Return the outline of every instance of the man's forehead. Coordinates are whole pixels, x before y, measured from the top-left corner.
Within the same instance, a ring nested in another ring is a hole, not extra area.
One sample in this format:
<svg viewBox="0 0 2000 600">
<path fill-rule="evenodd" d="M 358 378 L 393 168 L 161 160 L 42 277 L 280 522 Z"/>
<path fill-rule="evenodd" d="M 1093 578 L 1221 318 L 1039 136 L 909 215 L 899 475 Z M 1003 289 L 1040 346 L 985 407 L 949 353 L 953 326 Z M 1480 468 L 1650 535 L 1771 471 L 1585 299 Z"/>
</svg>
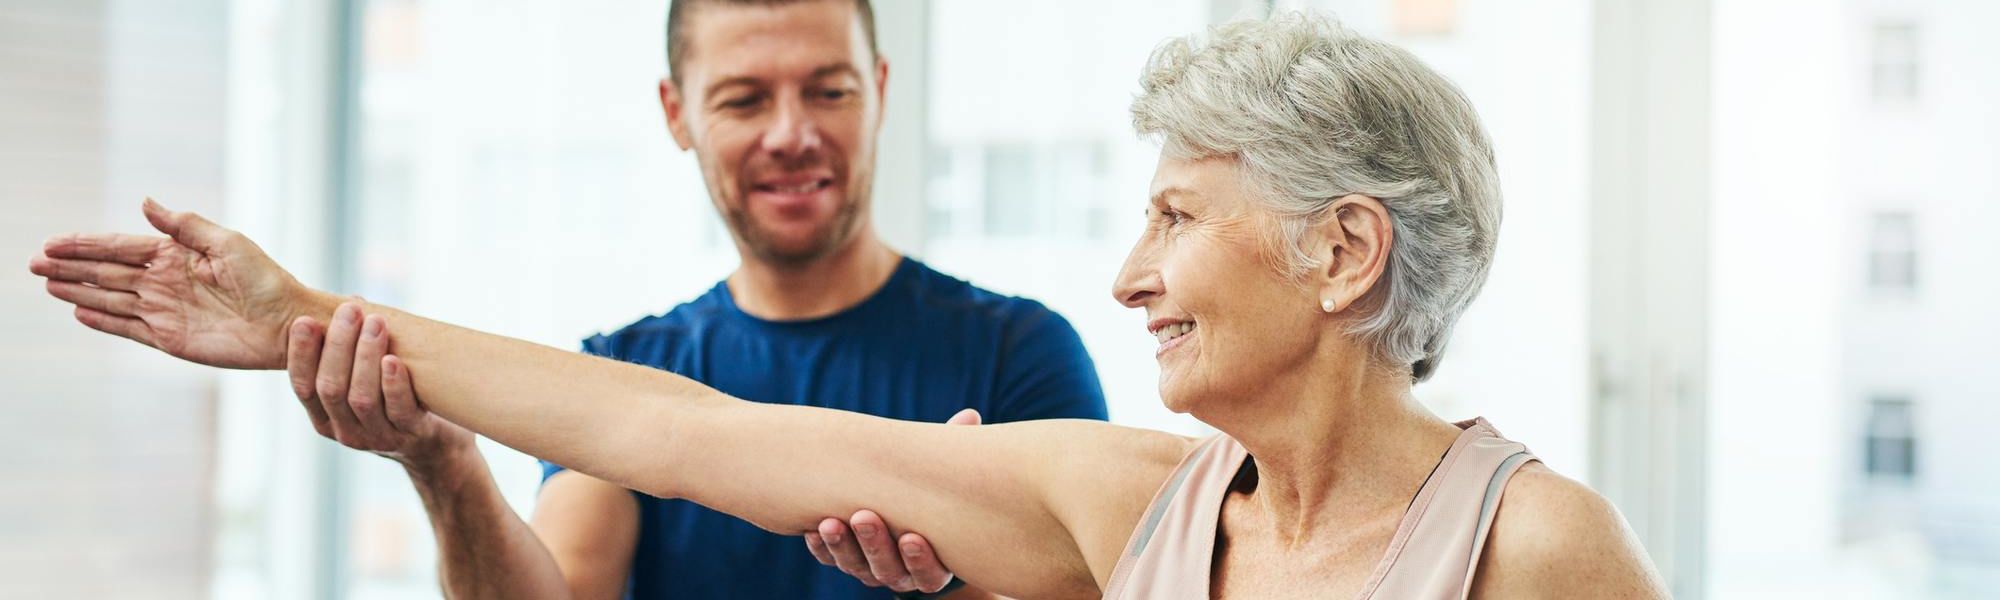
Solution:
<svg viewBox="0 0 2000 600">
<path fill-rule="evenodd" d="M 869 58 L 863 26 L 852 2 L 808 1 L 795 3 L 739 5 L 705 3 L 691 17 L 685 31 L 689 44 L 683 67 L 688 74 L 714 82 L 726 79 L 783 79 L 822 76 L 831 71 L 865 74 L 864 62 Z"/>
</svg>

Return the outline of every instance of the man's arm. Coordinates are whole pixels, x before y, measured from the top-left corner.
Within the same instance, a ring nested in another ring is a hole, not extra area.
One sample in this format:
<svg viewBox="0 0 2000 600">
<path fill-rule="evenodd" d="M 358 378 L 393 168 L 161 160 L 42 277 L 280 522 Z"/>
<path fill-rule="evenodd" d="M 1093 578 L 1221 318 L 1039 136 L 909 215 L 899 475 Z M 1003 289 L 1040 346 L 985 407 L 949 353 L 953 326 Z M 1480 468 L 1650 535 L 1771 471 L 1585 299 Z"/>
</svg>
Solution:
<svg viewBox="0 0 2000 600">
<path fill-rule="evenodd" d="M 640 531 L 640 511 L 638 501 L 630 490 L 574 471 L 565 471 L 551 476 L 543 485 L 530 526 L 553 556 L 576 600 L 614 600 L 623 597 L 629 578 Z"/>
<path fill-rule="evenodd" d="M 307 409 L 320 433 L 352 448 L 380 454 L 402 465 L 417 491 L 431 523 L 439 551 L 439 582 L 447 599 L 616 599 L 622 595 L 638 530 L 637 501 L 626 490 L 573 473 L 554 476 L 542 490 L 534 527 L 524 522 L 505 501 L 471 433 L 424 410 L 407 386 L 382 385 L 408 379 L 382 380 L 379 368 L 388 346 L 383 331 L 337 326 L 325 332 L 309 319 L 300 319 L 289 334 L 288 367 L 295 392 Z"/>
<path fill-rule="evenodd" d="M 446 597 L 456 600 L 509 598 L 542 599 L 614 600 L 622 595 L 638 530 L 638 508 L 629 491 L 573 473 L 554 476 L 539 495 L 534 525 L 524 522 L 503 498 L 484 461 L 474 449 L 460 462 L 463 466 L 435 478 L 412 472 L 411 477 L 428 513 L 439 550 L 439 578 Z"/>
</svg>

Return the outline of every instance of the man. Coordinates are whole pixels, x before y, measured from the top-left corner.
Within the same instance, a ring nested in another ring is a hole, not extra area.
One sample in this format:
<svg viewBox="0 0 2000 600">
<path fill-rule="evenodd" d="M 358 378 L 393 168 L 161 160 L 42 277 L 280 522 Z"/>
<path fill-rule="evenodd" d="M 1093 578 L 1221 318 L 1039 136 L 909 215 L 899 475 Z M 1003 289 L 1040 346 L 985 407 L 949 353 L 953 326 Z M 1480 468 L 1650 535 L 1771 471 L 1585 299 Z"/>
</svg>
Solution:
<svg viewBox="0 0 2000 600">
<path fill-rule="evenodd" d="M 658 88 L 671 136 L 682 149 L 694 149 L 714 206 L 726 222 L 741 256 L 741 267 L 706 294 L 669 312 L 584 341 L 584 352 L 670 370 L 744 399 L 834 407 L 907 420 L 939 421 L 968 407 L 997 420 L 1106 417 L 1093 367 L 1076 334 L 1063 319 L 1035 302 L 991 294 L 900 256 L 878 239 L 870 221 L 870 187 L 888 67 L 875 51 L 871 9 L 867 0 L 682 0 L 671 3 L 667 27 L 669 75 Z M 394 407 L 347 403 L 348 356 L 325 355 L 316 374 L 294 372 L 294 384 L 322 434 L 403 463 L 431 518 L 440 547 L 441 579 L 451 597 L 702 598 L 855 598 L 888 596 L 873 585 L 904 592 L 935 592 L 949 576 L 920 538 L 906 533 L 903 557 L 879 517 L 865 511 L 854 516 L 852 530 L 832 520 L 801 550 L 796 542 L 685 501 L 659 500 L 548 463 L 533 522 L 524 523 L 507 508 L 468 431 L 430 414 L 393 415 Z"/>
</svg>

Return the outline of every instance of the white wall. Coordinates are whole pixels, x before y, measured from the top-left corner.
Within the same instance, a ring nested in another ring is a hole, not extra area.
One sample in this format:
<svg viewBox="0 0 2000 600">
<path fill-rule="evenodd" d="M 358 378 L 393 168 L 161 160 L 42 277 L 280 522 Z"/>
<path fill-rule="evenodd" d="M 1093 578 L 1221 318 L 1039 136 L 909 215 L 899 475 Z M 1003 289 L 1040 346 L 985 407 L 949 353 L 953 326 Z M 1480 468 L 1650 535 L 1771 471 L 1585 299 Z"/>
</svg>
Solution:
<svg viewBox="0 0 2000 600">
<path fill-rule="evenodd" d="M 1715 136 L 1711 298 L 1711 456 L 1709 565 L 1713 573 L 1711 589 L 1717 597 L 1762 597 L 1805 589 L 1828 573 L 1815 568 L 1829 559 L 1838 494 L 1836 464 L 1842 416 L 1838 410 L 1838 306 L 1841 272 L 1837 261 L 1812 258 L 1840 256 L 1841 176 L 1838 163 L 1844 103 L 1853 70 L 1842 60 L 1847 34 L 1840 16 L 1811 1 L 1714 3 Z M 1772 43 L 1780 31 L 1786 43 Z"/>
<path fill-rule="evenodd" d="M 105 597 L 196 598 L 205 592 L 209 573 L 210 492 L 216 383 L 215 373 L 75 324 L 66 305 L 45 295 L 42 280 L 27 273 L 25 265 L 49 236 L 65 231 L 147 230 L 137 208 L 146 193 L 191 209 L 218 210 L 223 181 L 225 17 L 223 2 L 194 0 L 169 5 L 134 1 L 21 0 L 0 5 L 0 207 L 0 332 L 0 468 L 7 472 L 0 498 L 0 598 Z"/>
</svg>

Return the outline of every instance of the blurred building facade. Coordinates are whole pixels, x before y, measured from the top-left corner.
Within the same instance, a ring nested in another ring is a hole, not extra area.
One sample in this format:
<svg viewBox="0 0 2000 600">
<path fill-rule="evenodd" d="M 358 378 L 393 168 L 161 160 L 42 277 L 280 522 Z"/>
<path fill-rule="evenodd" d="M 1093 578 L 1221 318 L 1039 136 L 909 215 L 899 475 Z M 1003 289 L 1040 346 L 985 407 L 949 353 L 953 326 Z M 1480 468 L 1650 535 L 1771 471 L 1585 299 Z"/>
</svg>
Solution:
<svg viewBox="0 0 2000 600">
<path fill-rule="evenodd" d="M 1926 558 L 1936 584 L 1947 590 L 1990 589 L 2000 565 L 2000 469 L 1990 457 L 1992 423 L 2000 422 L 2000 369 L 1993 365 L 2000 336 L 2000 282 L 1992 268 L 2000 262 L 2000 239 L 1991 230 L 2000 217 L 2000 111 L 1993 98 L 2000 89 L 2000 40 L 1984 25 L 2000 20 L 2000 6 L 1986 2 L 1899 2 L 1856 0 L 1846 4 L 1849 66 L 1857 75 L 1843 95 L 1851 117 L 1842 128 L 1840 167 L 1848 192 L 1841 196 L 1844 276 L 1840 304 L 1842 409 L 1846 413 L 1841 539 L 1852 546 Z"/>
</svg>

